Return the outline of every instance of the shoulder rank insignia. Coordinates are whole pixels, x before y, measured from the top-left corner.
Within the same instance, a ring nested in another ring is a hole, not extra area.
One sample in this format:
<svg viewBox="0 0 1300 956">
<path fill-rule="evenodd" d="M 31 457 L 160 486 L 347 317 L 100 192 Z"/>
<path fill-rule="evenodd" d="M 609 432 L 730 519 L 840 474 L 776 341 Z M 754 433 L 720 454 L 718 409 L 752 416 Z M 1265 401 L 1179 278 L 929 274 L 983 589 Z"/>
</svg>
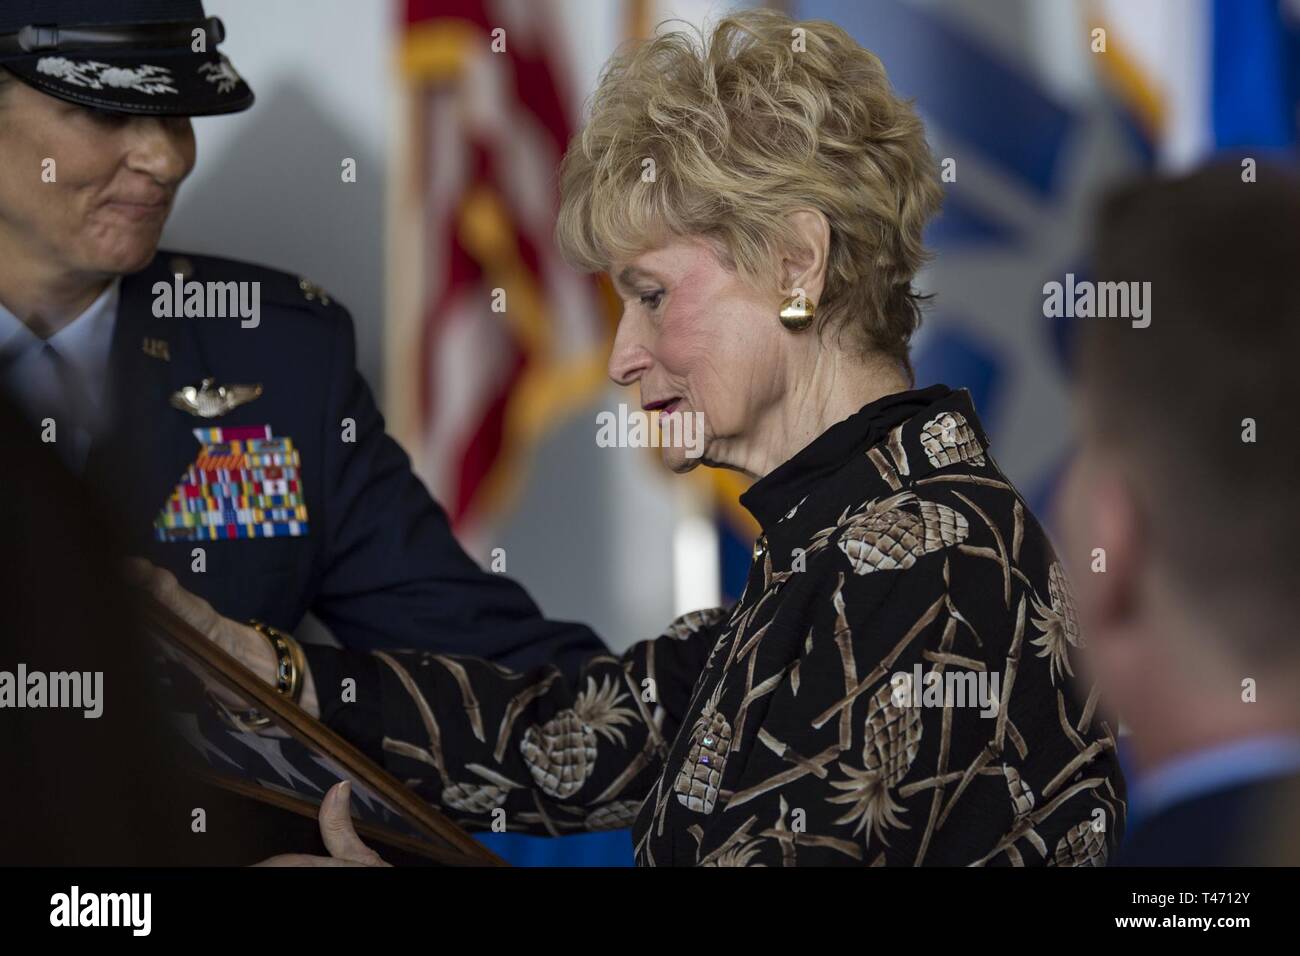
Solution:
<svg viewBox="0 0 1300 956">
<path fill-rule="evenodd" d="M 180 541 L 239 539 L 306 536 L 310 528 L 302 483 L 299 451 L 288 436 L 275 437 L 270 425 L 196 428 L 192 431 L 200 446 L 195 460 L 184 473 L 153 522 L 157 541 Z"/>
<path fill-rule="evenodd" d="M 318 301 L 323 305 L 328 306 L 331 302 L 331 297 L 326 293 L 324 289 L 315 283 L 305 278 L 299 278 L 299 287 L 305 299 L 310 302 L 314 301 Z"/>
<path fill-rule="evenodd" d="M 263 390 L 261 384 L 220 386 L 211 378 L 206 378 L 198 387 L 186 386 L 171 395 L 170 404 L 174 407 L 198 417 L 209 418 L 218 417 L 259 397 Z"/>
</svg>

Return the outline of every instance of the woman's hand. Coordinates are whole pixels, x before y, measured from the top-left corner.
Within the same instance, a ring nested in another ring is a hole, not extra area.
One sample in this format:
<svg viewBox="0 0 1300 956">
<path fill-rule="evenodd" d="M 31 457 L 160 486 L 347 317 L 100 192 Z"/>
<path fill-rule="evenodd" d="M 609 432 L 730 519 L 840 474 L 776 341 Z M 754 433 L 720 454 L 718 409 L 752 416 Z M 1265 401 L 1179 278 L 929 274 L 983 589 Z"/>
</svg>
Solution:
<svg viewBox="0 0 1300 956">
<path fill-rule="evenodd" d="M 222 616 L 206 601 L 181 587 L 173 574 L 141 559 L 128 559 L 127 574 L 132 583 L 148 591 L 153 597 L 266 682 L 274 686 L 277 664 L 276 655 L 265 638 L 252 628 Z M 350 809 L 350 781 L 343 781 L 330 788 L 322 802 L 318 818 L 322 839 L 331 856 L 323 857 L 306 854 L 284 854 L 264 860 L 257 866 L 389 866 L 360 840 L 352 823 Z M 314 716 L 320 715 L 310 667 L 305 665 L 301 706 Z M 246 707 L 247 703 L 223 688 L 214 686 L 213 693 L 231 706 Z"/>
<path fill-rule="evenodd" d="M 350 782 L 345 780 L 330 788 L 322 802 L 318 818 L 322 839 L 330 855 L 326 857 L 304 854 L 286 854 L 274 856 L 255 865 L 273 867 L 304 866 L 351 866 L 390 867 L 379 855 L 364 844 L 355 831 L 350 814 Z"/>
<path fill-rule="evenodd" d="M 128 580 L 147 591 L 157 600 L 250 670 L 260 679 L 273 686 L 276 682 L 277 657 L 268 640 L 251 627 L 220 615 L 207 601 L 183 588 L 173 574 L 142 559 L 130 558 L 126 565 Z M 309 665 L 305 664 L 299 705 L 314 717 L 319 717 L 319 707 L 314 682 Z M 211 690 L 221 702 L 236 708 L 247 708 L 249 704 L 223 687 L 213 686 Z"/>
</svg>

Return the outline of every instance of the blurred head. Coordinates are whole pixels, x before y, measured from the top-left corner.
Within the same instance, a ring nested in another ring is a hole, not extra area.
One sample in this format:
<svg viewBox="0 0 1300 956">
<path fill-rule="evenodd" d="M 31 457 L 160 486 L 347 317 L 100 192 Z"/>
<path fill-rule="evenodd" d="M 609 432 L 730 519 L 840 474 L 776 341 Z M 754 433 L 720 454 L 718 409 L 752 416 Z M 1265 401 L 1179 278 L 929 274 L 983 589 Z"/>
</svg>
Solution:
<svg viewBox="0 0 1300 956">
<path fill-rule="evenodd" d="M 0 70 L 0 199 L 0 249 L 11 258 L 19 249 L 26 259 L 36 258 L 60 270 L 78 274 L 111 275 L 133 272 L 145 266 L 153 256 L 178 188 L 195 164 L 195 141 L 189 119 L 102 112 L 46 95 Z"/>
<path fill-rule="evenodd" d="M 724 18 L 708 37 L 687 31 L 663 33 L 610 61 L 594 96 L 588 121 L 563 158 L 557 241 L 567 260 L 588 271 L 608 271 L 625 305 L 608 368 L 618 384 L 639 383 L 643 405 L 705 416 L 705 462 L 736 464 L 741 446 L 796 405 L 818 406 L 835 390 L 855 392 L 865 376 L 907 387 L 911 379 L 907 347 L 921 315 L 912 282 L 926 257 L 921 233 L 940 203 L 940 187 L 921 124 L 910 105 L 893 94 L 880 61 L 837 26 L 823 21 L 796 22 L 772 10 L 750 10 Z M 791 333 L 777 319 L 783 300 L 801 292 L 816 309 L 816 325 L 804 333 Z M 669 466 L 684 470 L 696 463 L 679 449 L 664 449 Z"/>
<path fill-rule="evenodd" d="M 1300 183 L 1280 169 L 1259 168 L 1258 182 L 1243 183 L 1241 167 L 1226 163 L 1180 179 L 1139 183 L 1115 192 L 1101 208 L 1095 248 L 1097 279 L 1151 282 L 1152 318 L 1145 329 L 1117 319 L 1081 319 L 1079 382 L 1080 444 L 1062 502 L 1067 552 L 1087 641 L 1087 655 L 1105 696 L 1135 731 L 1139 752 L 1207 744 L 1207 736 L 1231 737 L 1270 726 L 1294 726 L 1300 650 L 1294 631 L 1294 591 L 1300 579 L 1300 515 L 1296 499 L 1300 438 L 1292 409 L 1294 365 L 1300 346 Z M 1258 680 L 1258 702 L 1243 704 L 1243 679 Z M 1096 570 L 1095 548 L 1104 550 L 1105 572 Z"/>
</svg>

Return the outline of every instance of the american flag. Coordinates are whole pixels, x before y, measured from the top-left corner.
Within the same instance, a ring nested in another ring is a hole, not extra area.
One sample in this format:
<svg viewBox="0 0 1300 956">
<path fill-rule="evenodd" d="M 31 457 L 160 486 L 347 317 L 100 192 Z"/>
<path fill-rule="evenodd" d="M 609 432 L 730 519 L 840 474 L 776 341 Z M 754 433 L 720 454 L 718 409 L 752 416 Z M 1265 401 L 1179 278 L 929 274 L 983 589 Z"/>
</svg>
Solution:
<svg viewBox="0 0 1300 956">
<path fill-rule="evenodd" d="M 400 64 L 407 92 L 405 168 L 399 177 L 394 208 L 393 300 L 389 336 L 390 411 L 419 473 L 448 512 L 459 535 L 475 551 L 476 535 L 501 508 L 521 479 L 531 447 L 546 429 L 595 396 L 602 385 L 614 303 L 607 287 L 568 268 L 559 257 L 551 238 L 558 202 L 556 168 L 578 122 L 565 68 L 559 17 L 548 0 L 405 0 Z"/>
</svg>

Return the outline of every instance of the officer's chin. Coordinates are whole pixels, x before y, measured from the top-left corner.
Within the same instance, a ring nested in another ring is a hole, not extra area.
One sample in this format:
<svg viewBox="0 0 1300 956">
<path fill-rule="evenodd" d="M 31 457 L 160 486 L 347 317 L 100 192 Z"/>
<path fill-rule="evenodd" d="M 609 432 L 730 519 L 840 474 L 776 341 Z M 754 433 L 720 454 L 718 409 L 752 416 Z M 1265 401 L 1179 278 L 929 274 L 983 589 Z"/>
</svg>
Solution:
<svg viewBox="0 0 1300 956">
<path fill-rule="evenodd" d="M 148 265 L 156 255 L 161 236 L 159 230 L 133 230 L 129 233 L 114 235 L 110 242 L 101 243 L 94 255 L 95 263 L 98 271 L 114 274 L 128 274 L 140 271 Z"/>
</svg>

